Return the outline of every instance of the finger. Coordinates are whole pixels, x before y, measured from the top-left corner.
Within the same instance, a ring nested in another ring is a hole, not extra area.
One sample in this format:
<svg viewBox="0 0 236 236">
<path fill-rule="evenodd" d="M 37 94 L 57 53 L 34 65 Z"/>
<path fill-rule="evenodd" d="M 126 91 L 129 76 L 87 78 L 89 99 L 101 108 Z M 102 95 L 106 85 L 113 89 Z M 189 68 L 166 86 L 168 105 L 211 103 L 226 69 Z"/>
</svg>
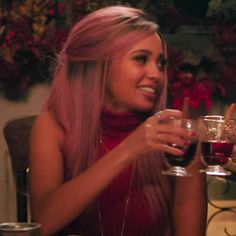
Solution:
<svg viewBox="0 0 236 236">
<path fill-rule="evenodd" d="M 156 123 L 158 124 L 162 122 L 161 121 L 165 120 L 171 117 L 179 118 L 182 117 L 182 112 L 178 110 L 170 109 L 164 109 L 166 110 L 162 110 L 157 112 L 152 116 L 152 120 Z"/>
<path fill-rule="evenodd" d="M 189 132 L 189 131 L 182 127 L 173 125 L 174 124 L 165 124 L 167 123 L 159 124 L 152 124 L 148 123 L 152 126 L 152 130 L 157 134 L 163 133 L 164 134 L 169 135 L 178 136 L 189 139 L 190 138 L 195 136 L 193 135 L 197 134 L 193 131 Z"/>
<path fill-rule="evenodd" d="M 163 139 L 162 134 L 158 133 L 156 136 L 156 142 L 160 143 L 164 143 L 164 137 Z"/>
<path fill-rule="evenodd" d="M 180 144 L 178 145 L 183 146 L 183 140 L 194 140 L 196 135 L 196 133 L 192 132 L 190 132 L 184 128 L 177 126 L 166 124 L 152 124 L 154 123 L 150 121 L 145 124 L 148 133 L 151 134 L 154 138 L 155 142 L 171 143 L 169 142 Z"/>
<path fill-rule="evenodd" d="M 166 119 L 170 117 L 174 117 L 178 118 L 182 117 L 182 111 L 173 109 L 164 109 L 166 110 L 157 111 L 159 112 L 155 113 L 155 115 L 159 115 L 159 118 L 162 119 Z"/>
<path fill-rule="evenodd" d="M 159 144 L 158 146 L 158 150 L 162 152 L 167 153 L 174 155 L 180 156 L 184 154 L 184 152 L 180 149 L 173 147 L 170 146 L 165 144 Z"/>
<path fill-rule="evenodd" d="M 170 145 L 170 147 L 173 143 L 177 146 L 181 148 L 184 147 L 185 147 L 189 145 L 189 141 L 186 140 L 181 137 L 167 134 L 163 133 L 158 133 L 156 136 L 156 142 L 158 143 L 167 144 L 165 145 Z"/>
</svg>

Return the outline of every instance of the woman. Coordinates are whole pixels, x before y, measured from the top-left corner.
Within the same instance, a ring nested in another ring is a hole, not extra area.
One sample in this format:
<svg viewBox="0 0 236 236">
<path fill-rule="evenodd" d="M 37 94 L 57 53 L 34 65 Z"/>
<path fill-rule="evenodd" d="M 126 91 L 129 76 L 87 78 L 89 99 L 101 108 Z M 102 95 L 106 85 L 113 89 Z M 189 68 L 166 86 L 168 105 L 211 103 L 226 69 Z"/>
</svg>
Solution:
<svg viewBox="0 0 236 236">
<path fill-rule="evenodd" d="M 111 236 L 116 235 L 180 235 L 197 236 L 204 235 L 206 212 L 206 204 L 204 178 L 196 174 L 194 178 L 182 179 L 170 179 L 160 173 L 163 168 L 162 152 L 181 155 L 183 151 L 163 144 L 168 140 L 183 147 L 190 135 L 183 129 L 166 125 L 159 121 L 174 117 L 182 117 L 181 111 L 165 109 L 167 79 L 166 74 L 166 48 L 157 26 L 140 10 L 123 6 L 114 6 L 97 10 L 75 24 L 58 58 L 58 62 L 51 91 L 44 110 L 39 116 L 34 125 L 31 138 L 30 157 L 30 185 L 33 219 L 42 224 L 42 231 L 44 235 L 58 234 L 59 235 L 74 234 Z M 196 161 L 192 168 L 197 170 L 200 161 Z"/>
</svg>

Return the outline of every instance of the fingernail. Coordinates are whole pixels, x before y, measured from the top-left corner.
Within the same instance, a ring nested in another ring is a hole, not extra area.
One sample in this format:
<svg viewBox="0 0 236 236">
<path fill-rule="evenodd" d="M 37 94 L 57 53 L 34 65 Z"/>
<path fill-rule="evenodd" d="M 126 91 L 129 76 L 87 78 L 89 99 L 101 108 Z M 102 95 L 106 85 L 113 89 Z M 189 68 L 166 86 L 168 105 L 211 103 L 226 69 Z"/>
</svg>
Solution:
<svg viewBox="0 0 236 236">
<path fill-rule="evenodd" d="M 184 154 L 184 151 L 179 149 L 178 152 L 181 156 L 182 155 Z"/>
</svg>

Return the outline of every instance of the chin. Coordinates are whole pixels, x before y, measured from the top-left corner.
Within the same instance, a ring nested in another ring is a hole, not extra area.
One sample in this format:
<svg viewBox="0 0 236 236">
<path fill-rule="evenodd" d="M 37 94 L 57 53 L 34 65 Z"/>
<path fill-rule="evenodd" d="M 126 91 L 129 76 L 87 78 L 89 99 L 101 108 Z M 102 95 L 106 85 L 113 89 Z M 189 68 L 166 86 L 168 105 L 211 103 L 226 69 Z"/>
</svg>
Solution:
<svg viewBox="0 0 236 236">
<path fill-rule="evenodd" d="M 147 106 L 142 106 L 136 107 L 136 109 L 135 110 L 139 112 L 141 112 L 148 113 L 153 111 L 155 107 L 154 105 L 148 105 L 150 106 L 145 105 Z"/>
</svg>

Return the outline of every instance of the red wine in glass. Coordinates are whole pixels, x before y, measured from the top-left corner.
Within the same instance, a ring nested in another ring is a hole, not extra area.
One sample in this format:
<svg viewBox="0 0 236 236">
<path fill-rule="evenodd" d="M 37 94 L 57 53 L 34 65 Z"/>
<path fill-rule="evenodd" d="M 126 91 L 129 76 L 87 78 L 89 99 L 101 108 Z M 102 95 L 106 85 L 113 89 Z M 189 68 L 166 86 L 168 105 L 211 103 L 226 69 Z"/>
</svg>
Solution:
<svg viewBox="0 0 236 236">
<path fill-rule="evenodd" d="M 236 142 L 236 119 L 228 119 L 226 121 L 224 116 L 212 115 L 208 115 L 200 118 L 199 134 L 200 134 L 201 147 L 202 161 L 208 167 L 205 169 L 201 169 L 200 172 L 208 175 L 217 176 L 226 176 L 231 174 L 231 172 L 225 169 L 226 164 L 230 161 L 233 149 L 233 147 Z"/>
<path fill-rule="evenodd" d="M 170 154 L 166 153 L 165 156 L 167 161 L 170 166 L 174 166 L 185 167 L 189 165 L 193 159 L 194 156 L 196 151 L 197 146 L 197 142 L 192 142 L 185 148 L 181 150 L 184 151 L 184 154 L 180 156 Z"/>
<path fill-rule="evenodd" d="M 217 142 L 202 142 L 201 145 L 201 150 L 204 161 L 207 165 L 217 165 L 224 166 L 229 160 L 229 159 L 231 156 L 233 149 L 234 144 L 233 143 L 225 142 L 219 142 L 215 141 Z"/>
<path fill-rule="evenodd" d="M 192 133 L 193 131 L 197 134 L 195 135 L 187 137 L 189 138 L 186 137 L 187 144 L 183 147 L 178 145 L 174 143 L 170 143 L 166 142 L 166 145 L 168 145 L 181 150 L 183 151 L 183 154 L 179 156 L 177 155 L 173 155 L 169 153 L 165 153 L 164 156 L 164 160 L 166 163 L 169 169 L 161 171 L 163 172 L 161 173 L 165 175 L 180 176 L 182 177 L 187 176 L 185 177 L 193 175 L 192 174 L 186 167 L 191 163 L 195 155 L 196 148 L 198 143 L 198 136 L 197 131 L 199 124 L 198 119 L 179 118 L 169 118 L 166 122 L 167 124 L 172 125 L 174 126 L 172 127 L 180 127 L 185 129 L 185 131 Z M 179 138 L 183 138 L 182 136 Z"/>
</svg>

